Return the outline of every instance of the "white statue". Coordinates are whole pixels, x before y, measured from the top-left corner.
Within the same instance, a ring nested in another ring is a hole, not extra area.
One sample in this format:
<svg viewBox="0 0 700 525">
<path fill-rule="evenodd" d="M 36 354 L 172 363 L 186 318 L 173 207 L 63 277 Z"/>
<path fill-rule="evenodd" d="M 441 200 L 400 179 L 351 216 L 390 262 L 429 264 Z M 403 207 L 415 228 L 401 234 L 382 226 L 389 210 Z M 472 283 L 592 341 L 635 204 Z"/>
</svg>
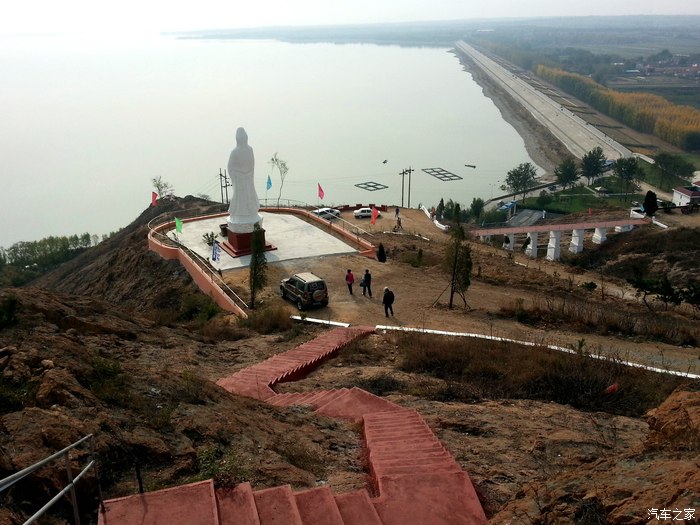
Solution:
<svg viewBox="0 0 700 525">
<path fill-rule="evenodd" d="M 248 136 L 243 128 L 238 128 L 236 134 L 237 147 L 231 152 L 228 164 L 228 171 L 232 181 L 233 193 L 229 208 L 229 214 L 228 227 L 230 231 L 237 233 L 251 233 L 258 222 L 262 228 L 262 218 L 259 213 L 259 203 L 254 184 L 254 155 L 253 150 L 248 144 Z"/>
</svg>

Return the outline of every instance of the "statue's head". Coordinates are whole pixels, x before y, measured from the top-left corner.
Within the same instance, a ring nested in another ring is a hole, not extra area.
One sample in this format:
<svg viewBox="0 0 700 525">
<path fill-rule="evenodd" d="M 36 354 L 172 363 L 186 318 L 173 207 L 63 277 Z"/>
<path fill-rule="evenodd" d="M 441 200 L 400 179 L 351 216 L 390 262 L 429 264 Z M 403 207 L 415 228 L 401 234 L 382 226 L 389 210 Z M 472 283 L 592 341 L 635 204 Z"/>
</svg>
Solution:
<svg viewBox="0 0 700 525">
<path fill-rule="evenodd" d="M 239 127 L 237 130 L 236 135 L 236 139 L 237 145 L 247 145 L 248 139 L 248 137 L 246 132 L 243 127 Z"/>
</svg>

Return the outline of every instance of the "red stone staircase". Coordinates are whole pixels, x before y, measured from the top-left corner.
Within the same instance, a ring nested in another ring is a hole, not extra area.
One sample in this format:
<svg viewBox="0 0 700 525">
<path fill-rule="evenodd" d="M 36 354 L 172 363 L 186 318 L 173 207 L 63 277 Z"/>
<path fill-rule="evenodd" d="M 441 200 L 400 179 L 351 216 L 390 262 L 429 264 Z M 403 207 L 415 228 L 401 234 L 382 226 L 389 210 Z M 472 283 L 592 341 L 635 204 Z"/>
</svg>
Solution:
<svg viewBox="0 0 700 525">
<path fill-rule="evenodd" d="M 369 489 L 336 495 L 326 486 L 294 493 L 289 485 L 253 491 L 249 483 L 242 483 L 233 488 L 214 488 L 212 480 L 104 502 L 107 511 L 100 514 L 99 524 L 106 525 L 412 525 L 473 525 L 486 523 L 485 515 L 468 476 L 440 442 L 418 412 L 407 409 L 357 388 L 282 394 L 276 394 L 272 387 L 277 383 L 299 379 L 355 339 L 373 332 L 372 327 L 351 327 L 334 329 L 307 343 L 222 379 L 217 384 L 232 392 L 261 400 L 276 406 L 309 405 L 319 414 L 362 423 L 372 485 Z"/>
</svg>

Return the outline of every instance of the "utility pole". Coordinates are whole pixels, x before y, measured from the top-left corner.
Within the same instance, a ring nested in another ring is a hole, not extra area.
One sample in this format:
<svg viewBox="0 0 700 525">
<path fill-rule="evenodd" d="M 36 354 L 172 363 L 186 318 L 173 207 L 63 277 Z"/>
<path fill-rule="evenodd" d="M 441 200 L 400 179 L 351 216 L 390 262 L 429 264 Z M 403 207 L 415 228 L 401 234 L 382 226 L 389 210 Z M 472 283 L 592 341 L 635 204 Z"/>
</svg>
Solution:
<svg viewBox="0 0 700 525">
<path fill-rule="evenodd" d="M 414 170 L 409 166 L 409 170 L 405 170 L 408 175 L 409 175 L 408 191 L 408 208 L 411 208 L 411 175 Z"/>
<path fill-rule="evenodd" d="M 229 204 L 228 189 L 231 185 L 228 179 L 227 175 L 226 170 L 222 171 L 220 168 L 219 178 L 220 177 L 221 200 L 222 204 L 224 203 Z M 224 190 L 226 195 L 226 200 L 224 201 Z"/>
<path fill-rule="evenodd" d="M 403 171 L 398 174 L 401 176 L 402 176 L 402 188 L 401 203 L 401 207 L 404 207 L 404 186 L 405 176 L 407 173 L 408 172 L 404 169 Z"/>
</svg>

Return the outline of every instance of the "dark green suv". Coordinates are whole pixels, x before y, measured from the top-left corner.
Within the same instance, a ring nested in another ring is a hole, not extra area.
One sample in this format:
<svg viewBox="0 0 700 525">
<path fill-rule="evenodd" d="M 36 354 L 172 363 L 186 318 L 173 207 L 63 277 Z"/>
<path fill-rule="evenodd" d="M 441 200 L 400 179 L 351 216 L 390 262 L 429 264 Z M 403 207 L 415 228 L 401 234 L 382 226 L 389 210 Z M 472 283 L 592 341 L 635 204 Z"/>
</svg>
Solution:
<svg viewBox="0 0 700 525">
<path fill-rule="evenodd" d="M 311 306 L 317 305 L 328 306 L 328 291 L 325 281 L 320 277 L 310 272 L 303 272 L 292 276 L 281 281 L 280 288 L 282 297 L 289 299 L 296 303 L 298 309 L 303 310 Z"/>
</svg>

